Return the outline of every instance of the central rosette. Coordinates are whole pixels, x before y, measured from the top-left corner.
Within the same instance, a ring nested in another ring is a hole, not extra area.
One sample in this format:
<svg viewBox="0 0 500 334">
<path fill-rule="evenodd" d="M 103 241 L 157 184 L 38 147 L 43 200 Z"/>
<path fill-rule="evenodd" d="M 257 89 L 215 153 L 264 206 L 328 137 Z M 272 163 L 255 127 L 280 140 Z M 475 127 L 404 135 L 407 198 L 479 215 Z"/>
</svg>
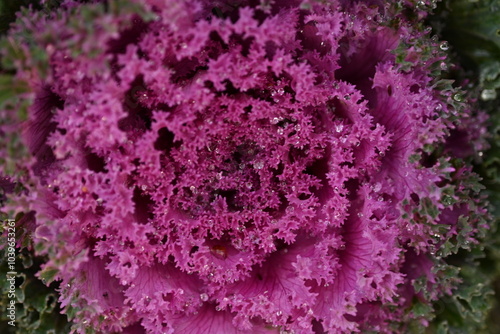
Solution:
<svg viewBox="0 0 500 334">
<path fill-rule="evenodd" d="M 328 134 L 323 128 L 314 124 L 319 122 L 320 113 L 313 108 L 283 108 L 272 101 L 260 100 L 236 93 L 234 98 L 224 97 L 220 103 L 195 112 L 189 120 L 180 124 L 176 109 L 169 116 L 169 120 L 152 122 L 158 128 L 155 149 L 161 152 L 162 180 L 149 195 L 156 199 L 163 192 L 165 199 L 165 210 L 155 213 L 165 217 L 171 238 L 176 238 L 190 251 L 177 253 L 188 270 L 212 277 L 214 271 L 227 272 L 226 279 L 231 281 L 245 274 L 253 264 L 262 262 L 266 255 L 284 247 L 294 241 L 299 230 L 309 233 L 317 233 L 319 216 L 316 210 L 320 205 L 320 193 L 325 190 L 329 146 L 325 138 Z M 280 101 L 292 100 L 291 88 L 279 92 Z M 269 95 L 277 95 L 275 89 Z"/>
</svg>

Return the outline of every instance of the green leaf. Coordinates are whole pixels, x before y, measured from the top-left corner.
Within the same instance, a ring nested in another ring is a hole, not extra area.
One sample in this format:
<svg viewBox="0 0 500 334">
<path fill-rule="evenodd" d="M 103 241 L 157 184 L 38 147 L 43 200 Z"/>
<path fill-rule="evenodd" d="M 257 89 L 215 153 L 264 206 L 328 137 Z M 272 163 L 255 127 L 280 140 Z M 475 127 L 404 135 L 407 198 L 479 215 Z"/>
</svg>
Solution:
<svg viewBox="0 0 500 334">
<path fill-rule="evenodd" d="M 45 267 L 40 273 L 40 277 L 45 283 L 50 284 L 55 278 L 58 272 L 58 270 L 57 268 L 49 267 Z"/>
<path fill-rule="evenodd" d="M 496 0 L 449 0 L 442 4 L 438 13 L 431 21 L 436 30 L 442 33 L 443 38 L 450 42 L 454 50 L 460 57 L 462 65 L 469 69 L 473 69 L 479 76 L 480 89 L 483 90 L 482 99 L 487 100 L 498 98 L 498 91 L 500 84 L 500 2 Z"/>
</svg>

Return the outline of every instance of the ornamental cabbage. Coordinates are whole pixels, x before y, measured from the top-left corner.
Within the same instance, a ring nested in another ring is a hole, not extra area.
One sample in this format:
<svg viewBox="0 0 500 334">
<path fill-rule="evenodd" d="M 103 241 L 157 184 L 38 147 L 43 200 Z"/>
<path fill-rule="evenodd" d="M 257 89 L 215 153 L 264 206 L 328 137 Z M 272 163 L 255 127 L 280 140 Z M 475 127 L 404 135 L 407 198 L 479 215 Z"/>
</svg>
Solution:
<svg viewBox="0 0 500 334">
<path fill-rule="evenodd" d="M 444 257 L 475 244 L 487 227 L 471 168 L 460 161 L 486 148 L 481 140 L 483 115 L 473 121 L 463 93 L 437 77 L 447 64 L 446 44 L 430 38 L 422 25 L 414 23 L 427 15 L 410 1 L 392 4 L 382 1 L 207 1 L 114 0 L 87 4 L 67 0 L 53 13 L 25 11 L 4 41 L 3 62 L 27 88 L 20 100 L 28 103 L 27 116 L 5 107 L 3 132 L 20 135 L 29 152 L 15 162 L 4 152 L 4 175 L 11 175 L 26 188 L 13 202 L 26 205 L 33 214 L 28 229 L 34 239 L 37 254 L 49 257 L 39 275 L 47 282 L 60 281 L 60 304 L 73 322 L 75 333 L 298 333 L 404 332 L 412 320 L 425 327 L 430 319 L 418 311 L 452 291 L 461 281 L 446 265 Z"/>
</svg>

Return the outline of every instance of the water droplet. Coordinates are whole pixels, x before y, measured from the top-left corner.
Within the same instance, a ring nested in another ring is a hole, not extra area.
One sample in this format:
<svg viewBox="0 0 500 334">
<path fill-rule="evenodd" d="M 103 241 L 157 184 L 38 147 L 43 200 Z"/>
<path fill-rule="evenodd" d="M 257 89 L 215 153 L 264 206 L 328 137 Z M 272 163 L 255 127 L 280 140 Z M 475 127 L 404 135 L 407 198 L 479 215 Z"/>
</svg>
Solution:
<svg viewBox="0 0 500 334">
<path fill-rule="evenodd" d="M 296 131 L 300 131 L 301 129 L 301 125 L 300 124 L 296 124 L 294 127 L 295 132 Z"/>
<path fill-rule="evenodd" d="M 284 313 L 281 311 L 277 311 L 276 313 L 276 317 L 277 315 L 278 317 L 282 315 Z"/>
<path fill-rule="evenodd" d="M 446 63 L 445 62 L 441 62 L 440 65 L 441 70 L 446 71 L 448 70 L 448 67 Z"/>
<path fill-rule="evenodd" d="M 361 218 L 362 217 L 364 216 L 363 213 L 360 212 L 356 215 Z"/>
<path fill-rule="evenodd" d="M 442 104 L 438 103 L 435 108 L 434 110 L 437 112 L 440 112 L 442 109 Z"/>
<path fill-rule="evenodd" d="M 463 100 L 463 95 L 459 93 L 457 93 L 453 95 L 453 99 L 458 102 L 462 102 Z"/>
<path fill-rule="evenodd" d="M 344 98 L 346 100 L 350 100 L 351 96 L 350 98 L 350 95 L 345 95 Z"/>
<path fill-rule="evenodd" d="M 451 196 L 445 195 L 442 199 L 442 203 L 448 206 L 452 204 L 453 202 L 453 200 Z"/>
<path fill-rule="evenodd" d="M 449 45 L 447 41 L 442 41 L 444 42 L 441 42 L 439 46 L 441 50 L 446 51 L 449 49 Z"/>
<path fill-rule="evenodd" d="M 264 163 L 262 161 L 258 161 L 254 163 L 254 168 L 257 169 L 262 169 L 264 167 Z"/>
<path fill-rule="evenodd" d="M 274 125 L 275 124 L 279 123 L 280 119 L 277 117 L 275 117 L 271 119 L 270 122 L 270 123 Z"/>
<path fill-rule="evenodd" d="M 340 133 L 343 129 L 344 125 L 343 127 L 343 124 L 339 124 L 335 126 L 335 129 L 337 133 Z"/>
<path fill-rule="evenodd" d="M 208 301 L 209 297 L 206 293 L 202 293 L 201 295 L 200 293 L 200 297 L 201 301 L 205 302 Z"/>
<path fill-rule="evenodd" d="M 495 89 L 484 89 L 481 93 L 481 98 L 484 102 L 485 101 L 493 100 L 497 98 L 497 94 Z"/>
</svg>

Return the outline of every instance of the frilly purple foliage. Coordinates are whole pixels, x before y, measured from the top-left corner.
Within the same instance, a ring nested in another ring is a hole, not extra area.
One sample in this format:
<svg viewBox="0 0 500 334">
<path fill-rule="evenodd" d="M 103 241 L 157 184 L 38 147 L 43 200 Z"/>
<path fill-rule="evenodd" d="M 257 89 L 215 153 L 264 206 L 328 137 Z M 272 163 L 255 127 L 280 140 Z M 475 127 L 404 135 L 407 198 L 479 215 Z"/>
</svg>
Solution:
<svg viewBox="0 0 500 334">
<path fill-rule="evenodd" d="M 426 299 L 412 285 L 415 279 L 426 276 L 431 301 L 451 291 L 451 286 L 439 286 L 438 274 L 433 270 L 435 245 L 458 234 L 458 217 L 469 212 L 467 205 L 445 206 L 440 185 L 454 169 L 441 160 L 428 164 L 409 158 L 427 146 L 443 145 L 454 123 L 446 118 L 456 112 L 434 85 L 429 64 L 445 58 L 433 41 L 436 52 L 424 62 L 417 47 L 406 50 L 405 62 L 411 64 L 411 70 L 403 70 L 395 49 L 405 41 L 427 37 L 390 6 L 377 1 L 330 1 L 325 3 L 292 1 L 246 2 L 145 0 L 137 2 L 151 18 L 132 13 L 104 13 L 91 22 L 93 35 L 83 35 L 68 21 L 86 6 L 68 2 L 56 15 L 27 22 L 47 53 L 50 68 L 45 76 L 30 70 L 30 58 L 18 66 L 18 78 L 29 81 L 35 96 L 22 132 L 33 159 L 27 165 L 34 183 L 26 197 L 37 216 L 36 238 L 40 253 L 50 256 L 43 272 L 53 271 L 60 285 L 62 307 L 75 318 L 75 332 L 83 333 L 91 327 L 97 332 L 225 334 L 248 333 L 347 333 L 370 330 L 382 333 L 396 330 L 392 323 L 418 317 L 408 312 L 414 301 Z M 426 224 L 405 215 L 426 198 L 441 212 Z M 441 236 L 434 236 L 433 224 L 450 227 Z M 69 51 L 74 44 L 81 46 L 78 55 Z M 475 227 L 471 225 L 469 242 L 474 242 Z M 397 28 L 384 22 L 398 22 Z"/>
</svg>

